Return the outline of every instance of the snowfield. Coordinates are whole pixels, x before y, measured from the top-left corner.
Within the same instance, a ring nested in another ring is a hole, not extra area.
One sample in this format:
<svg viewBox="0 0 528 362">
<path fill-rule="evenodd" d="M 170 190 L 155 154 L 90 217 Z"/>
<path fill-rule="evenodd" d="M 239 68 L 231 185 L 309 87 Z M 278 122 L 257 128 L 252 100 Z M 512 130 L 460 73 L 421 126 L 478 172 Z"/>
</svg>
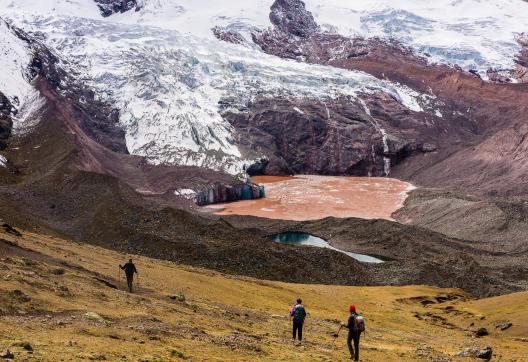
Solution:
<svg viewBox="0 0 528 362">
<path fill-rule="evenodd" d="M 14 130 L 19 131 L 30 126 L 27 122 L 29 114 L 35 113 L 42 104 L 42 98 L 31 84 L 31 76 L 29 70 L 33 57 L 32 51 L 27 43 L 16 36 L 10 27 L 4 20 L 0 19 L 0 62 L 1 66 L 0 75 L 0 90 L 9 100 L 14 110 L 12 117 Z"/>
<path fill-rule="evenodd" d="M 378 37 L 398 40 L 423 54 L 429 54 L 430 62 L 456 64 L 467 70 L 476 70 L 485 78 L 487 68 L 510 69 L 514 66 L 514 58 L 520 49 L 516 39 L 519 34 L 528 31 L 528 2 L 521 0 L 360 0 L 353 1 L 345 0 L 305 0 L 307 9 L 312 12 L 316 20 L 324 29 L 350 36 Z"/>
<path fill-rule="evenodd" d="M 236 131 L 220 116 L 224 110 L 242 111 L 255 96 L 324 98 L 343 96 L 356 97 L 360 94 L 384 91 L 413 111 L 423 111 L 422 105 L 430 101 L 435 95 L 421 95 L 408 88 L 362 73 L 280 59 L 263 53 L 248 40 L 252 31 L 269 27 L 269 9 L 274 0 L 226 1 L 198 0 L 144 0 L 140 11 L 131 11 L 102 19 L 95 2 L 88 0 L 0 0 L 0 15 L 25 30 L 44 34 L 44 43 L 63 59 L 62 66 L 94 89 L 100 98 L 113 104 L 121 111 L 120 122 L 126 133 L 127 147 L 130 153 L 146 157 L 152 164 L 176 164 L 201 166 L 237 174 L 250 162 L 236 146 Z M 370 36 L 395 37 L 423 52 L 431 53 L 431 61 L 455 62 L 468 69 L 477 67 L 482 73 L 490 66 L 509 66 L 519 46 L 515 42 L 515 34 L 528 19 L 528 13 L 509 18 L 515 7 L 528 9 L 528 5 L 519 0 L 481 2 L 476 0 L 440 1 L 391 1 L 305 0 L 307 7 L 324 27 L 341 33 Z M 0 90 L 24 100 L 31 96 L 31 87 L 24 78 L 20 65 L 28 59 L 28 52 L 14 42 L 0 25 L 3 49 L 1 62 L 8 64 L 7 72 L 0 72 Z M 211 30 L 215 25 L 236 30 L 249 41 L 242 45 L 229 44 L 216 39 Z"/>
</svg>

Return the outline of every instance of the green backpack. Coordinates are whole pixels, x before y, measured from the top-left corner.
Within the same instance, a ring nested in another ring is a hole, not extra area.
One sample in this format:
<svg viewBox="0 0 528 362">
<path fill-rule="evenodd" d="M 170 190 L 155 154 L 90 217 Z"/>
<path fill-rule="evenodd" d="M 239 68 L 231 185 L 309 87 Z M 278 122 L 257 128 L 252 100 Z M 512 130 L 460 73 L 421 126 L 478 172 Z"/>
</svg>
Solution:
<svg viewBox="0 0 528 362">
<path fill-rule="evenodd" d="M 305 310 L 303 306 L 297 306 L 295 309 L 293 317 L 293 319 L 297 321 L 304 320 L 306 314 Z"/>
</svg>

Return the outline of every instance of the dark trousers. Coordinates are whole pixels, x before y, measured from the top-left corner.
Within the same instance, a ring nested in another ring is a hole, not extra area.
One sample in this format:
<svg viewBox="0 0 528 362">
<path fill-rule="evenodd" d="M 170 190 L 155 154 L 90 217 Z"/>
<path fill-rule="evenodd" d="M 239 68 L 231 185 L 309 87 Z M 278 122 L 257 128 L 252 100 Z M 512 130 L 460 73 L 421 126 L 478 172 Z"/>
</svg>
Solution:
<svg viewBox="0 0 528 362">
<path fill-rule="evenodd" d="M 126 276 L 127 280 L 127 283 L 129 291 L 131 294 L 133 291 L 133 275 L 128 275 Z"/>
<path fill-rule="evenodd" d="M 301 320 L 293 320 L 293 339 L 295 339 L 297 334 L 298 334 L 298 337 L 299 341 L 302 341 L 302 335 L 303 325 L 303 321 Z"/>
<path fill-rule="evenodd" d="M 353 333 L 353 332 L 348 334 L 347 343 L 351 357 L 352 358 L 353 357 L 355 361 L 359 361 L 359 346 L 360 334 L 358 333 Z M 354 344 L 354 346 L 352 346 L 352 345 L 352 340 Z"/>
</svg>

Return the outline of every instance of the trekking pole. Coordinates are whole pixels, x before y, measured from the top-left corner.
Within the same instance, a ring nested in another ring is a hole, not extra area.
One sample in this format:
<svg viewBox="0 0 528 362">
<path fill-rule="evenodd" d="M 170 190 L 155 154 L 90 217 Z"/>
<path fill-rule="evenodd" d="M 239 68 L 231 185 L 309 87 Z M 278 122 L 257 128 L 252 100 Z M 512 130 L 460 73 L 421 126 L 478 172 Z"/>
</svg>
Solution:
<svg viewBox="0 0 528 362">
<path fill-rule="evenodd" d="M 337 339 L 339 335 L 341 328 L 342 330 L 342 326 L 341 324 L 337 332 L 334 337 L 334 339 L 332 345 L 333 346 L 334 346 Z"/>
</svg>

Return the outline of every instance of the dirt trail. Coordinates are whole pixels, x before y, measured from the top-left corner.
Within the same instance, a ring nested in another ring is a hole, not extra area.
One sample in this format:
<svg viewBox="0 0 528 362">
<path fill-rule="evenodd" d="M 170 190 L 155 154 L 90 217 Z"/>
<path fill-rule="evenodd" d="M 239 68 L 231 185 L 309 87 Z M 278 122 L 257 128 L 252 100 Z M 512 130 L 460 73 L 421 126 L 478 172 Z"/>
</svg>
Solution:
<svg viewBox="0 0 528 362">
<path fill-rule="evenodd" d="M 290 177 L 261 176 L 253 178 L 253 182 L 264 185 L 266 189 L 266 198 L 257 200 L 251 200 L 225 204 L 213 205 L 209 208 L 220 209 L 216 214 L 223 215 L 249 215 L 274 219 L 302 221 L 320 219 L 331 216 L 340 218 L 353 217 L 368 219 L 381 219 L 392 220 L 391 215 L 402 206 L 407 196 L 407 192 L 414 188 L 411 184 L 396 179 L 384 178 L 342 177 L 302 175 L 304 176 Z"/>
</svg>

